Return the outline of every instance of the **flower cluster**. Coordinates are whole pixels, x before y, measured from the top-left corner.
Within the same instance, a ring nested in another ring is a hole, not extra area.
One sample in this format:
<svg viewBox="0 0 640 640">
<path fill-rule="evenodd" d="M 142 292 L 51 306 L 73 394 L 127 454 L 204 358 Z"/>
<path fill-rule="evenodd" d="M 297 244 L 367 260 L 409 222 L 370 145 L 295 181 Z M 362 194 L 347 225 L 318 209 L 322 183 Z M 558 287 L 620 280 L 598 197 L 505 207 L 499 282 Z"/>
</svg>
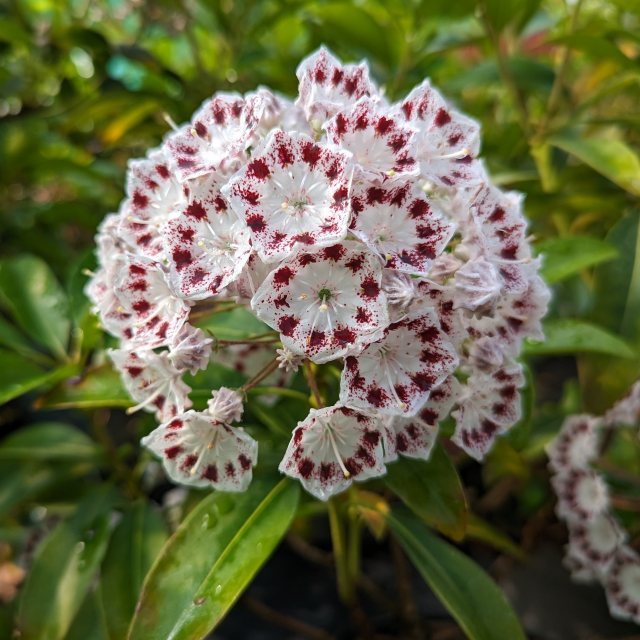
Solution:
<svg viewBox="0 0 640 640">
<path fill-rule="evenodd" d="M 192 311 L 222 299 L 245 306 L 279 335 L 281 344 L 271 350 L 275 366 L 292 373 L 303 361 L 344 363 L 338 404 L 312 411 L 296 428 L 279 469 L 296 478 L 312 493 L 323 500 L 355 481 L 384 474 L 386 464 L 401 455 L 427 459 L 441 420 L 451 413 L 457 423 L 453 440 L 473 457 L 481 460 L 497 437 L 519 420 L 522 370 L 517 360 L 524 337 L 541 338 L 541 322 L 549 297 L 530 251 L 520 195 L 502 192 L 491 183 L 479 158 L 479 126 L 455 110 L 425 80 L 398 103 L 390 103 L 369 77 L 367 63 L 343 65 L 323 47 L 298 66 L 299 94 L 294 102 L 263 88 L 243 96 L 221 93 L 206 101 L 187 124 L 175 128 L 158 148 L 129 164 L 127 195 L 118 213 L 107 216 L 97 236 L 100 267 L 87 288 L 103 326 L 122 342 L 111 356 L 138 408 L 154 412 L 163 424 L 142 442 L 161 457 L 170 476 L 178 482 L 227 490 L 244 490 L 257 456 L 255 442 L 239 427 L 231 425 L 241 413 L 193 412 L 183 374 L 206 368 L 212 356 L 211 339 L 190 323 Z M 214 348 L 218 360 L 237 357 Z"/>
<path fill-rule="evenodd" d="M 627 543 L 627 537 L 618 520 L 612 512 L 608 486 L 604 475 L 594 468 L 594 463 L 600 454 L 605 429 L 613 429 L 622 425 L 636 425 L 640 420 L 640 380 L 632 388 L 628 395 L 600 418 L 589 415 L 570 416 L 565 421 L 558 436 L 547 448 L 550 469 L 553 473 L 552 484 L 557 496 L 556 514 L 567 524 L 569 536 L 565 562 L 575 580 L 583 582 L 599 582 L 604 586 L 612 615 L 640 623 L 640 557 Z"/>
</svg>

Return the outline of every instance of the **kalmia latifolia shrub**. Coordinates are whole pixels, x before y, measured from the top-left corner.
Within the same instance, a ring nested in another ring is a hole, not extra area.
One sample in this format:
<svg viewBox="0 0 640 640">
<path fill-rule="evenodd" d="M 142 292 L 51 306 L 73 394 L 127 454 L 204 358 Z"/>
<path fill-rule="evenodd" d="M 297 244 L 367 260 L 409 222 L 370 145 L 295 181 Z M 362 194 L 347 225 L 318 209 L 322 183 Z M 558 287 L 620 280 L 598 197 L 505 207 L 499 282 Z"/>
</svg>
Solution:
<svg viewBox="0 0 640 640">
<path fill-rule="evenodd" d="M 103 327 L 121 342 L 110 355 L 138 409 L 155 413 L 160 424 L 142 443 L 161 458 L 168 475 L 177 483 L 240 492 L 250 483 L 259 445 L 241 428 L 244 394 L 252 382 L 239 389 L 213 389 L 207 411 L 194 411 L 183 375 L 207 368 L 211 361 L 231 362 L 238 354 L 194 326 L 193 315 L 220 301 L 232 301 L 254 313 L 281 342 L 258 345 L 264 366 L 255 381 L 280 368 L 283 384 L 300 365 L 332 363 L 342 368 L 339 395 L 332 406 L 318 407 L 296 426 L 279 468 L 323 501 L 355 482 L 385 474 L 385 466 L 401 456 L 428 459 L 440 422 L 450 414 L 455 421 L 454 442 L 476 459 L 482 459 L 496 438 L 519 420 L 523 372 L 517 360 L 524 337 L 541 338 L 541 324 L 549 297 L 528 244 L 521 195 L 496 189 L 479 159 L 479 124 L 454 110 L 426 80 L 397 103 L 390 103 L 369 77 L 367 63 L 343 65 L 323 47 L 298 66 L 299 92 L 294 102 L 263 87 L 245 96 L 221 93 L 206 101 L 188 124 L 175 128 L 158 148 L 128 165 L 127 195 L 118 213 L 107 216 L 97 236 L 100 267 L 87 289 Z"/>
</svg>

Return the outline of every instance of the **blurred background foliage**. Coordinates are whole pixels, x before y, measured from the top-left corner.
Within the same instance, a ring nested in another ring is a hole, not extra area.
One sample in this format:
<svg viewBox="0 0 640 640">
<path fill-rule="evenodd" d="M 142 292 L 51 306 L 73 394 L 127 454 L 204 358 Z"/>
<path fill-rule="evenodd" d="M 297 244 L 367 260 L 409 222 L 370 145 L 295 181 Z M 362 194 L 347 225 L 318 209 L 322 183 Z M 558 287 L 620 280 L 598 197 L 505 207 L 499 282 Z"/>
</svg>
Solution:
<svg viewBox="0 0 640 640">
<path fill-rule="evenodd" d="M 348 2 L 325 0 L 160 0 L 8 0 L 0 5 L 0 247 L 0 402 L 11 402 L 0 410 L 0 429 L 16 437 L 23 423 L 70 419 L 77 427 L 49 423 L 39 431 L 24 430 L 25 443 L 6 440 L 0 447 L 0 514 L 8 523 L 1 531 L 17 550 L 36 543 L 26 534 L 34 506 L 80 501 L 79 477 L 101 478 L 92 468 L 106 468 L 129 501 L 140 493 L 124 461 L 137 456 L 134 433 L 149 427 L 147 417 L 110 423 L 107 408 L 128 406 L 128 400 L 100 356 L 104 341 L 82 295 L 83 269 L 91 267 L 95 227 L 123 199 L 126 162 L 158 144 L 169 128 L 165 117 L 184 122 L 205 98 L 217 91 L 244 92 L 263 84 L 287 95 L 296 93 L 296 64 L 322 43 L 347 62 L 368 58 L 373 76 L 395 100 L 427 77 L 460 109 L 482 122 L 483 156 L 492 177 L 502 188 L 523 191 L 535 247 L 544 257 L 544 273 L 555 290 L 545 343 L 528 345 L 525 359 L 530 369 L 525 418 L 494 450 L 480 475 L 475 465 L 461 461 L 470 505 L 490 520 L 515 532 L 543 512 L 549 520 L 553 502 L 547 483 L 543 448 L 568 412 L 605 410 L 640 374 L 640 158 L 640 0 L 363 0 Z M 621 444 L 611 447 L 613 462 L 636 474 L 640 467 L 637 446 L 623 433 Z M 509 541 L 474 521 L 475 537 L 507 549 Z M 515 504 L 517 516 L 505 525 L 499 510 Z M 632 513 L 622 514 L 635 536 L 640 530 Z M 155 542 L 164 536 L 151 514 Z M 85 599 L 82 612 L 89 620 L 92 603 Z M 46 456 L 47 445 L 59 451 L 57 460 Z M 89 583 L 76 583 L 83 598 Z"/>
</svg>

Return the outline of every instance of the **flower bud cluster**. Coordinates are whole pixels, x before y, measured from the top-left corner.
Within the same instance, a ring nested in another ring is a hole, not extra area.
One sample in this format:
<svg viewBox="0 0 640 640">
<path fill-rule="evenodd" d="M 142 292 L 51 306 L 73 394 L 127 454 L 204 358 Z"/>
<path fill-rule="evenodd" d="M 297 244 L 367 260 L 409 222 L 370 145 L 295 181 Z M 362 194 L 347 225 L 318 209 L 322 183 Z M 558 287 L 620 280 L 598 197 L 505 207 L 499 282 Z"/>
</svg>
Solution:
<svg viewBox="0 0 640 640">
<path fill-rule="evenodd" d="M 569 534 L 569 543 L 566 550 L 565 562 L 576 582 L 599 582 L 604 586 L 611 614 L 618 618 L 632 620 L 640 624 L 640 556 L 627 542 L 627 536 L 613 512 L 606 477 L 593 467 L 600 453 L 605 429 L 612 429 L 622 425 L 636 425 L 640 420 L 640 380 L 632 387 L 631 391 L 601 418 L 588 415 L 574 415 L 566 419 L 558 435 L 547 448 L 549 466 L 553 473 L 552 482 L 557 498 L 556 513 L 566 524 Z"/>
<path fill-rule="evenodd" d="M 519 194 L 502 192 L 491 183 L 479 158 L 479 124 L 453 109 L 426 80 L 398 102 L 390 103 L 370 78 L 366 63 L 343 65 L 323 47 L 298 66 L 299 92 L 294 102 L 263 88 L 245 95 L 218 93 L 202 105 L 190 122 L 171 131 L 161 146 L 129 164 L 126 200 L 101 224 L 97 240 L 100 267 L 87 290 L 104 327 L 122 343 L 111 356 L 138 408 L 155 412 L 161 426 L 143 442 L 159 454 L 175 481 L 230 490 L 244 488 L 256 457 L 248 435 L 228 423 L 239 419 L 232 400 L 217 391 L 207 413 L 193 412 L 182 374 L 207 368 L 212 353 L 210 339 L 190 324 L 193 310 L 224 299 L 245 306 L 279 335 L 281 343 L 270 349 L 283 373 L 295 371 L 303 361 L 344 363 L 338 404 L 311 412 L 296 428 L 280 468 L 323 500 L 352 482 L 385 473 L 385 464 L 399 455 L 428 458 L 440 421 L 450 413 L 456 421 L 454 441 L 472 456 L 481 460 L 496 438 L 519 420 L 522 370 L 517 360 L 524 337 L 539 338 L 549 296 L 529 247 Z M 219 361 L 235 357 L 222 347 L 215 352 Z"/>
</svg>

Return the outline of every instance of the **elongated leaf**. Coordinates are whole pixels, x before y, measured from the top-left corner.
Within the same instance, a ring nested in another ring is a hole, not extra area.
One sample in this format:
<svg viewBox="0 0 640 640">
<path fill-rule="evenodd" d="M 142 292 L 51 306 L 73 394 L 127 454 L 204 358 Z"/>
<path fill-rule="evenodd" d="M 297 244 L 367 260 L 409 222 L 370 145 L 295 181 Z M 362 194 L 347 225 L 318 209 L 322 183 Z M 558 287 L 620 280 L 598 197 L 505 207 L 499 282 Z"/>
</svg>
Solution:
<svg viewBox="0 0 640 640">
<path fill-rule="evenodd" d="M 625 341 L 599 326 L 578 319 L 552 319 L 544 323 L 545 341 L 537 343 L 526 343 L 525 350 L 526 355 L 552 355 L 571 354 L 588 352 L 605 354 L 623 358 L 634 358 L 638 355 Z"/>
<path fill-rule="evenodd" d="M 437 444 L 432 451 L 431 458 L 427 461 L 404 458 L 388 466 L 385 482 L 390 489 L 402 499 L 404 503 L 426 523 L 454 539 L 461 540 L 465 535 L 467 516 L 467 507 L 465 495 L 456 469 L 441 445 Z"/>
<path fill-rule="evenodd" d="M 566 134 L 554 136 L 549 140 L 550 144 L 574 156 L 622 188 L 636 196 L 640 195 L 640 159 L 636 153 L 622 141 L 610 138 L 584 138 L 572 132 L 567 132 Z"/>
<path fill-rule="evenodd" d="M 56 482 L 60 478 L 55 470 L 40 464 L 8 463 L 3 461 L 0 470 L 0 518 L 22 503 L 29 500 L 43 490 Z"/>
<path fill-rule="evenodd" d="M 156 509 L 146 502 L 141 501 L 129 507 L 115 530 L 103 563 L 101 582 L 102 607 L 105 613 L 108 636 L 113 640 L 121 640 L 126 638 L 128 628 L 138 600 L 144 579 L 167 538 L 167 530 L 162 518 Z"/>
<path fill-rule="evenodd" d="M 418 518 L 404 508 L 400 508 L 387 515 L 389 526 L 422 576 L 471 640 L 525 640 L 525 636 L 516 616 L 500 589 L 480 567 L 456 548 L 434 535 Z"/>
<path fill-rule="evenodd" d="M 133 405 L 133 401 L 123 387 L 119 374 L 108 365 L 104 365 L 89 372 L 80 379 L 75 379 L 66 380 L 38 400 L 37 407 L 72 408 L 126 407 Z"/>
<path fill-rule="evenodd" d="M 595 237 L 583 236 L 571 236 L 550 239 L 538 245 L 538 253 L 543 256 L 543 264 L 541 272 L 545 280 L 551 284 L 558 282 L 579 272 L 588 267 L 616 258 L 618 254 L 616 248 L 607 242 Z"/>
<path fill-rule="evenodd" d="M 55 369 L 48 370 L 36 364 L 24 356 L 10 351 L 0 350 L 0 404 L 3 404 L 40 386 L 53 383 L 72 374 L 74 370 L 74 365 L 64 365 Z"/>
<path fill-rule="evenodd" d="M 61 359 L 65 359 L 70 327 L 66 297 L 61 287 L 46 264 L 41 260 L 33 256 L 21 256 L 1 261 L 0 266 L 0 296 L 2 303 L 9 311 L 16 321 L 34 341 L 45 346 L 55 355 Z"/>
<path fill-rule="evenodd" d="M 0 460 L 62 460 L 93 461 L 100 456 L 100 449 L 86 434 L 67 424 L 50 422 L 52 423 L 40 423 L 23 428 L 7 437 L 0 445 Z"/>
<path fill-rule="evenodd" d="M 78 613 L 75 618 L 71 627 L 64 640 L 109 640 L 106 614 L 103 608 L 99 593 L 103 589 L 97 588 L 88 593 Z"/>
<path fill-rule="evenodd" d="M 0 345 L 7 347 L 11 350 L 31 358 L 37 358 L 43 355 L 35 351 L 27 338 L 10 323 L 0 315 Z"/>
<path fill-rule="evenodd" d="M 519 560 L 524 560 L 526 555 L 522 549 L 500 530 L 493 526 L 488 522 L 474 515 L 470 515 L 465 537 L 483 542 L 497 550 L 502 551 Z"/>
<path fill-rule="evenodd" d="M 160 638 L 171 640 L 190 640 L 203 637 L 218 624 L 271 553 L 287 530 L 296 510 L 300 486 L 286 479 L 275 485 L 275 481 L 267 478 L 256 478 L 247 492 L 236 496 L 222 493 L 215 493 L 202 500 L 168 541 L 146 580 L 128 636 L 129 640 L 149 640 Z"/>
<path fill-rule="evenodd" d="M 94 574 L 98 568 L 106 550 L 110 534 L 110 514 L 115 496 L 109 487 L 103 487 L 89 495 L 81 503 L 73 516 L 59 524 L 38 548 L 34 561 L 21 594 L 17 619 L 19 629 L 24 640 L 58 640 L 64 638 L 84 600 Z"/>
<path fill-rule="evenodd" d="M 594 321 L 623 338 L 640 351 L 640 212 L 633 210 L 612 227 L 606 238 L 618 251 L 618 257 L 614 260 L 598 265 L 595 270 Z M 622 395 L 640 374 L 640 358 L 622 361 L 603 356 L 590 355 L 580 358 L 579 367 L 584 399 L 588 410 L 599 413 L 607 408 Z"/>
</svg>

